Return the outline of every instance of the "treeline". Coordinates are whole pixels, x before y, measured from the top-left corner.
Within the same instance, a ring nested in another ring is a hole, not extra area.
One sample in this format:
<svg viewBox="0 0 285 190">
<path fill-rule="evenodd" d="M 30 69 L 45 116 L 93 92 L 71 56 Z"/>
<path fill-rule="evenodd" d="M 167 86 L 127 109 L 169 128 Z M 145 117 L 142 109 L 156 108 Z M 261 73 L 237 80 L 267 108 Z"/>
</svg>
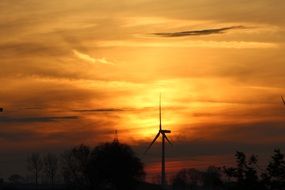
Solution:
<svg viewBox="0 0 285 190">
<path fill-rule="evenodd" d="M 155 185 L 144 182 L 145 175 L 143 163 L 134 153 L 130 146 L 115 141 L 111 143 L 105 143 L 92 148 L 85 145 L 80 145 L 66 151 L 60 155 L 50 154 L 52 153 L 44 154 L 34 153 L 28 156 L 27 161 L 27 170 L 29 173 L 28 178 L 15 174 L 9 177 L 9 183 L 0 182 L 0 189 L 45 189 L 62 190 L 66 189 L 75 190 L 132 190 L 137 189 L 142 190 L 161 189 L 159 185 Z M 255 154 L 248 157 L 242 152 L 236 152 L 235 156 L 236 160 L 236 165 L 232 167 L 219 167 L 211 166 L 203 171 L 198 170 L 194 168 L 182 169 L 169 182 L 169 189 L 178 190 L 285 190 L 285 166 L 284 155 L 276 148 L 271 158 L 265 167 L 260 167 L 258 163 L 258 158 Z"/>
<path fill-rule="evenodd" d="M 16 174 L 9 176 L 9 183 L 4 183 L 0 184 L 0 189 L 70 189 L 74 190 L 103 189 L 129 190 L 136 189 L 137 185 L 144 181 L 145 174 L 143 164 L 138 157 L 136 157 L 130 146 L 114 141 L 115 142 L 98 145 L 94 148 L 84 145 L 78 146 L 66 151 L 59 156 L 50 153 L 45 155 L 34 153 L 27 158 L 27 167 L 29 174 L 28 179 Z"/>
<path fill-rule="evenodd" d="M 219 168 L 214 166 L 210 166 L 206 171 L 200 171 L 194 168 L 188 169 L 184 169 L 178 172 L 174 177 L 172 182 L 172 186 L 173 190 L 198 190 L 202 189 L 213 190 L 285 190 L 285 163 L 284 156 L 279 149 L 275 149 L 273 154 L 269 162 L 265 168 L 260 167 L 258 164 L 258 158 L 255 154 L 248 157 L 242 152 L 236 152 L 235 156 L 236 160 L 236 167 L 225 167 Z"/>
<path fill-rule="evenodd" d="M 15 186 L 25 185 L 29 184 L 30 185 L 34 184 L 36 186 L 35 187 L 40 184 L 44 184 L 46 185 L 53 186 L 54 184 L 58 184 L 63 182 L 62 179 L 60 172 L 61 172 L 60 162 L 63 162 L 62 161 L 61 157 L 56 155 L 56 154 L 51 153 L 43 154 L 37 153 L 33 153 L 27 157 L 26 164 L 28 173 L 26 176 L 22 176 L 18 174 L 13 174 L 8 177 L 8 184 Z M 3 188 L 4 180 L 0 178 L 0 189 Z"/>
</svg>

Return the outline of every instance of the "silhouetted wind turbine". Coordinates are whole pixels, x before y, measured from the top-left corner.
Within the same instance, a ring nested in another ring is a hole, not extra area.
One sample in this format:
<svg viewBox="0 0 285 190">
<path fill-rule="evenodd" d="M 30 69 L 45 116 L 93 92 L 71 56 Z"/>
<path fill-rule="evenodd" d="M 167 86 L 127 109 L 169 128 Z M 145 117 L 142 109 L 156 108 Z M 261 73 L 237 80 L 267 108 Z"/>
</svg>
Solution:
<svg viewBox="0 0 285 190">
<path fill-rule="evenodd" d="M 0 112 L 3 112 L 4 110 L 4 109 L 0 107 Z"/>
<path fill-rule="evenodd" d="M 161 114 L 161 96 L 160 94 L 159 103 L 159 130 L 157 134 L 151 143 L 146 150 L 145 153 L 151 148 L 154 143 L 158 138 L 160 135 L 161 133 L 162 139 L 162 146 L 161 169 L 161 185 L 165 190 L 166 186 L 166 182 L 165 165 L 165 138 L 168 142 L 168 143 L 172 145 L 172 144 L 168 138 L 167 139 L 166 133 L 171 133 L 171 131 L 169 130 L 164 130 L 162 129 Z"/>
<path fill-rule="evenodd" d="M 283 102 L 284 106 L 285 105 L 285 101 L 282 95 L 281 98 Z"/>
</svg>

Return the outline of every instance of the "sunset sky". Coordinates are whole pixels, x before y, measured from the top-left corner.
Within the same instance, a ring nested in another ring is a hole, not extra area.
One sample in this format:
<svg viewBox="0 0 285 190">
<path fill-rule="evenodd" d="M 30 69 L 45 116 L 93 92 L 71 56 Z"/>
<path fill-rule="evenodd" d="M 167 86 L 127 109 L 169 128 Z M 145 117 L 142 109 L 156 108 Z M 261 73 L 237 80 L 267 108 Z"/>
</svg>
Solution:
<svg viewBox="0 0 285 190">
<path fill-rule="evenodd" d="M 163 128 L 173 130 L 169 136 L 175 146 L 167 146 L 167 168 L 170 173 L 185 167 L 205 167 L 209 165 L 225 165 L 233 162 L 233 155 L 236 150 L 257 154 L 263 159 L 268 159 L 274 148 L 280 147 L 285 152 L 285 107 L 282 103 L 280 96 L 285 94 L 285 31 L 284 0 L 230 0 L 120 0 L 0 0 L 0 106 L 5 110 L 0 115 L 0 177 L 25 171 L 26 154 L 36 151 L 44 151 L 59 152 L 81 143 L 91 145 L 114 140 L 114 130 L 118 130 L 120 141 L 132 145 L 140 158 L 144 161 L 148 171 L 154 175 L 159 172 L 160 156 L 160 146 L 158 142 L 145 156 L 143 152 L 158 131 L 158 95 L 162 93 L 163 121 Z"/>
</svg>

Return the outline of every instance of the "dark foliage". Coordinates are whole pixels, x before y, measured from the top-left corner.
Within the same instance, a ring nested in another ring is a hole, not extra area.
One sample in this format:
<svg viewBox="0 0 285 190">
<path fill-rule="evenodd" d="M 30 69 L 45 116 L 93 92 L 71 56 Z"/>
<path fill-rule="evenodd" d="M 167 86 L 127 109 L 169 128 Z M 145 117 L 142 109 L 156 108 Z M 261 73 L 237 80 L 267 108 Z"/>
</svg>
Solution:
<svg viewBox="0 0 285 190">
<path fill-rule="evenodd" d="M 55 181 L 55 177 L 57 173 L 58 167 L 58 159 L 56 155 L 49 153 L 43 157 L 43 171 L 45 174 L 49 183 L 49 184 L 54 185 Z"/>
<path fill-rule="evenodd" d="M 257 168 L 258 168 L 257 163 L 257 156 L 253 155 L 248 159 L 247 159 L 245 154 L 241 152 L 236 152 L 235 156 L 236 158 L 237 167 L 235 169 L 234 167 L 228 168 L 224 168 L 225 173 L 228 177 L 233 178 L 235 179 L 236 183 L 235 187 L 232 188 L 234 189 L 263 189 L 261 182 L 259 180 Z"/>
<path fill-rule="evenodd" d="M 34 153 L 30 155 L 27 159 L 27 165 L 28 163 L 27 167 L 30 172 L 33 176 L 34 180 L 34 182 L 37 186 L 39 183 L 39 178 L 41 174 L 43 168 L 43 164 L 42 157 L 39 153 Z"/>
<path fill-rule="evenodd" d="M 20 184 L 24 183 L 25 180 L 24 177 L 20 176 L 22 175 L 16 174 L 12 174 L 8 179 L 10 183 L 15 184 Z"/>
<path fill-rule="evenodd" d="M 284 190 L 285 188 L 285 166 L 284 155 L 279 151 L 281 150 L 278 149 L 274 150 L 274 156 L 273 154 L 272 159 L 269 163 L 266 169 L 266 172 L 262 174 L 263 182 L 268 189 L 273 190 Z"/>
<path fill-rule="evenodd" d="M 236 167 L 223 167 L 223 174 L 220 169 L 216 167 L 210 167 L 204 172 L 197 170 L 193 168 L 189 169 L 183 169 L 177 173 L 173 180 L 173 189 L 176 190 L 203 190 L 269 190 L 285 190 L 285 163 L 284 156 L 278 148 L 274 153 L 265 170 L 260 169 L 258 165 L 258 160 L 256 155 L 252 155 L 248 158 L 243 152 L 236 152 L 235 156 L 236 158 Z M 221 175 L 224 174 L 224 177 Z"/>
<path fill-rule="evenodd" d="M 257 162 L 257 156 L 252 155 L 248 160 L 245 154 L 241 152 L 236 152 L 236 159 L 237 167 L 224 168 L 225 175 L 231 179 L 229 183 L 227 183 L 227 189 L 240 189 L 251 190 L 255 189 L 262 190 L 285 190 L 285 165 L 284 156 L 279 150 L 275 150 L 273 155 L 265 171 L 263 171 L 258 167 Z"/>
<path fill-rule="evenodd" d="M 222 175 L 221 173 L 221 169 L 214 166 L 209 166 L 207 170 L 204 173 L 203 178 L 203 182 L 204 186 L 208 189 L 221 189 L 221 188 L 223 185 L 222 178 L 221 180 Z"/>
<path fill-rule="evenodd" d="M 134 153 L 130 146 L 114 141 L 115 142 L 102 144 L 92 149 L 86 145 L 81 145 L 64 152 L 61 158 L 51 154 L 47 154 L 43 157 L 38 153 L 31 154 L 27 159 L 28 169 L 32 175 L 33 183 L 26 179 L 18 175 L 11 175 L 8 179 L 8 183 L 0 180 L 0 189 L 50 189 L 65 190 L 66 188 L 72 190 L 126 190 L 161 189 L 160 185 L 157 185 L 144 182 L 145 173 L 144 172 L 143 164 L 140 160 Z M 258 158 L 255 154 L 248 157 L 242 152 L 236 152 L 235 156 L 236 160 L 236 165 L 232 167 L 223 167 L 223 170 L 215 166 L 211 166 L 205 171 L 201 171 L 194 168 L 180 170 L 174 177 L 172 183 L 173 190 L 274 190 L 285 190 L 285 163 L 284 156 L 279 149 L 276 149 L 267 166 L 263 169 L 258 166 Z M 56 183 L 56 178 L 61 176 L 56 175 L 60 168 L 63 175 L 64 183 Z M 46 181 L 40 184 L 39 181 L 40 177 L 46 177 Z"/>
<path fill-rule="evenodd" d="M 176 189 L 186 190 L 187 189 L 192 189 L 196 188 L 202 184 L 202 172 L 193 168 L 189 168 L 191 169 L 183 169 L 177 173 L 175 177 L 174 176 L 173 184 L 173 188 Z"/>
<path fill-rule="evenodd" d="M 201 189 L 220 189 L 224 186 L 223 185 L 221 178 L 221 171 L 218 167 L 211 166 L 205 171 L 200 171 L 196 169 L 192 168 L 188 169 L 183 169 L 176 174 L 173 180 L 173 189 L 176 190 L 185 190 L 192 189 L 190 190 Z"/>
<path fill-rule="evenodd" d="M 127 145 L 121 144 L 118 142 L 114 142 L 112 143 L 106 143 L 96 147 L 92 152 L 91 157 L 90 163 L 89 174 L 91 177 L 92 183 L 96 189 L 114 189 L 121 190 L 128 189 L 130 190 L 135 188 L 136 183 L 143 180 L 145 174 L 143 169 L 143 165 L 139 158 L 135 156 L 135 155 L 131 148 Z"/>
<path fill-rule="evenodd" d="M 88 174 L 88 166 L 91 155 L 91 152 L 89 147 L 84 145 L 80 145 L 80 146 L 74 148 L 70 150 L 65 152 L 62 157 L 62 167 L 64 180 L 67 185 L 72 189 L 86 189 L 90 188 L 90 182 Z"/>
<path fill-rule="evenodd" d="M 126 189 L 131 190 L 135 188 L 138 182 L 143 180 L 145 174 L 143 169 L 143 165 L 139 158 L 135 156 L 134 152 L 132 150 L 128 145 L 122 144 L 118 142 L 114 142 L 112 143 L 107 143 L 100 145 L 96 147 L 91 151 L 89 147 L 83 145 L 76 147 L 71 150 L 66 152 L 63 156 L 63 169 L 64 179 L 71 189 L 96 189 L 100 190 L 111 189 L 122 190 Z"/>
</svg>

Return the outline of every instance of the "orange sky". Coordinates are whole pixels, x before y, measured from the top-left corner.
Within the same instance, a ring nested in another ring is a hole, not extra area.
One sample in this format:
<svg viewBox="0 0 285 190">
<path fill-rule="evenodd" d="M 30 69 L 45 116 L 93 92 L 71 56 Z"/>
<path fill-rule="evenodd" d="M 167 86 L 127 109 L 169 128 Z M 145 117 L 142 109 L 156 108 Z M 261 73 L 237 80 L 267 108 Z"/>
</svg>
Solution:
<svg viewBox="0 0 285 190">
<path fill-rule="evenodd" d="M 54 150 L 59 151 L 76 144 L 83 143 L 92 145 L 113 139 L 113 131 L 118 129 L 120 141 L 133 145 L 148 167 L 159 162 L 159 145 L 155 146 L 153 152 L 145 156 L 140 155 L 156 133 L 158 128 L 158 96 L 162 92 L 163 120 L 163 127 L 173 130 L 169 137 L 175 142 L 175 146 L 169 149 L 169 159 L 175 163 L 183 161 L 185 167 L 194 167 L 189 160 L 193 157 L 203 157 L 216 164 L 216 157 L 232 155 L 235 150 L 239 150 L 259 154 L 271 153 L 274 147 L 285 147 L 285 110 L 279 95 L 285 95 L 285 70 L 284 45 L 285 19 L 283 11 L 285 4 L 284 0 L 254 0 L 250 1 L 205 0 L 201 1 L 187 0 L 176 1 L 146 0 L 117 1 L 113 0 L 51 0 L 47 1 L 29 0 L 0 0 L 0 78 L 1 82 L 0 97 L 0 104 L 5 110 L 0 116 L 0 147 L 4 156 L 0 162 L 9 172 L 19 172 L 8 161 L 14 151 Z M 25 159 L 24 153 L 18 158 Z"/>
</svg>

